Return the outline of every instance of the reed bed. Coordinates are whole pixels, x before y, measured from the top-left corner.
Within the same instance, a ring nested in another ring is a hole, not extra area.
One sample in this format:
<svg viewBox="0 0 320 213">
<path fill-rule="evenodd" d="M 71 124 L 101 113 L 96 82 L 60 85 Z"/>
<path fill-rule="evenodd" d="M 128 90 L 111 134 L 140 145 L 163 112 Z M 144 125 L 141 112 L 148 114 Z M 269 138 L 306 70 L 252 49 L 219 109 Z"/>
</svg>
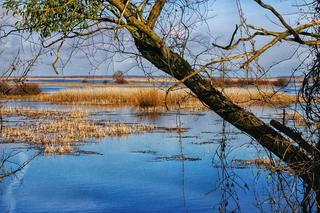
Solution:
<svg viewBox="0 0 320 213">
<path fill-rule="evenodd" d="M 53 153 L 63 154 L 73 152 L 73 145 L 93 139 L 99 139 L 107 137 L 115 137 L 126 136 L 145 131 L 153 131 L 156 127 L 150 125 L 134 124 L 116 123 L 105 121 L 100 121 L 98 122 L 91 119 L 88 112 L 78 111 L 47 111 L 43 109 L 38 110 L 25 108 L 7 108 L 3 107 L 2 110 L 4 116 L 23 116 L 28 118 L 28 121 L 14 126 L 4 126 L 1 133 L 3 142 L 21 142 L 39 146 L 48 154 Z"/>
<path fill-rule="evenodd" d="M 299 101 L 301 101 L 297 96 L 275 91 L 268 89 L 263 89 L 253 88 L 249 89 L 241 88 L 233 87 L 235 88 L 225 88 L 223 91 L 224 94 L 237 104 L 245 106 L 256 106 L 279 107 L 287 107 Z"/>
<path fill-rule="evenodd" d="M 70 89 L 64 90 L 54 93 L 46 94 L 42 94 L 32 97 L 33 100 L 39 101 L 43 101 L 55 103 L 72 104 L 89 104 L 96 105 L 119 106 L 129 106 L 141 108 L 145 109 L 148 108 L 153 108 L 164 107 L 167 105 L 171 107 L 181 106 L 185 108 L 190 107 L 203 107 L 200 101 L 194 97 L 189 95 L 189 91 L 185 90 L 174 91 L 169 93 L 166 98 L 166 91 L 158 89 L 138 88 L 127 88 L 119 87 L 117 88 L 107 87 L 105 88 L 97 88 L 75 89 Z"/>
<path fill-rule="evenodd" d="M 96 105 L 119 106 L 137 107 L 142 109 L 159 108 L 163 108 L 167 105 L 171 108 L 178 108 L 178 107 L 195 110 L 204 110 L 205 108 L 201 102 L 198 99 L 191 95 L 191 92 L 187 89 L 183 89 L 171 92 L 169 94 L 166 99 L 166 91 L 159 89 L 137 88 L 125 88 L 121 87 L 117 88 L 110 88 L 106 87 L 104 88 L 69 89 L 54 93 L 37 95 L 32 97 L 33 100 L 50 102 L 52 103 L 75 104 L 89 104 Z M 234 102 L 243 106 L 258 106 L 281 107 L 285 107 L 297 102 L 296 96 L 274 91 L 269 89 L 247 88 L 232 87 L 223 89 L 223 93 Z"/>
</svg>

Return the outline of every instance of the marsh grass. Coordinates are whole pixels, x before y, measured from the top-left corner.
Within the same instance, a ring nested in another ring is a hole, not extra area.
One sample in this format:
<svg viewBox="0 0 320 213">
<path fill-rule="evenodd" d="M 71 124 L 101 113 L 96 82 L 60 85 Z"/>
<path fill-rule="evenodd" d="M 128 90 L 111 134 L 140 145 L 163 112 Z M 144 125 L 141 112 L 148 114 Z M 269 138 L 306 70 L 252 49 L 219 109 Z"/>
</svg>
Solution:
<svg viewBox="0 0 320 213">
<path fill-rule="evenodd" d="M 194 110 L 204 110 L 205 108 L 203 104 L 195 97 L 191 93 L 188 89 L 181 89 L 176 91 L 170 92 L 166 99 L 166 91 L 160 89 L 140 88 L 130 88 L 120 87 L 116 88 L 110 87 L 104 87 L 100 88 L 70 89 L 59 91 L 55 93 L 46 94 L 42 94 L 35 96 L 31 96 L 30 99 L 38 101 L 44 101 L 53 103 L 74 104 L 87 104 L 98 105 L 135 107 L 146 110 L 151 109 L 163 109 L 166 105 L 174 109 L 179 107 Z M 244 106 L 257 106 L 280 107 L 285 107 L 297 102 L 296 96 L 274 91 L 270 89 L 246 88 L 232 87 L 223 89 L 223 93 L 233 101 L 238 104 Z"/>
<path fill-rule="evenodd" d="M 0 112 L 2 116 L 21 116 L 29 118 L 36 119 L 43 117 L 46 118 L 51 117 L 60 118 L 64 118 L 66 117 L 70 119 L 73 118 L 81 118 L 89 116 L 87 111 L 80 110 L 64 111 L 57 111 L 45 109 L 33 109 L 26 107 L 0 107 Z"/>
<path fill-rule="evenodd" d="M 171 93 L 170 92 L 166 99 L 166 91 L 158 89 L 134 88 L 114 88 L 95 88 L 77 89 L 73 89 L 63 90 L 55 93 L 45 94 L 29 97 L 32 99 L 38 101 L 44 101 L 53 103 L 74 104 L 83 104 L 102 105 L 118 107 L 118 106 L 125 107 L 135 107 L 146 110 L 151 108 L 156 109 L 163 108 L 167 105 L 173 108 L 180 106 L 186 108 L 190 107 L 194 108 L 195 107 L 204 108 L 200 101 L 199 101 L 194 97 L 189 95 L 187 90 L 176 91 Z"/>
<path fill-rule="evenodd" d="M 291 95 L 280 92 L 275 91 L 268 89 L 261 89 L 255 88 L 249 89 L 239 88 L 233 87 L 235 88 L 225 88 L 223 91 L 224 94 L 237 104 L 245 106 L 256 106 L 279 107 L 287 107 L 291 105 L 300 101 L 298 97 L 294 95 Z"/>
<path fill-rule="evenodd" d="M 90 139 L 98 140 L 107 137 L 119 137 L 146 131 L 153 131 L 156 127 L 149 125 L 135 124 L 117 123 L 106 121 L 100 121 L 98 122 L 91 119 L 89 112 L 76 110 L 72 111 L 50 111 L 43 109 L 38 110 L 25 108 L 7 108 L 3 107 L 2 110 L 4 116 L 22 116 L 28 118 L 28 121 L 14 126 L 5 126 L 2 130 L 2 142 L 21 142 L 39 146 L 43 149 L 45 153 L 50 154 L 55 153 L 60 154 L 73 152 L 73 146 L 79 143 L 88 141 Z"/>
</svg>

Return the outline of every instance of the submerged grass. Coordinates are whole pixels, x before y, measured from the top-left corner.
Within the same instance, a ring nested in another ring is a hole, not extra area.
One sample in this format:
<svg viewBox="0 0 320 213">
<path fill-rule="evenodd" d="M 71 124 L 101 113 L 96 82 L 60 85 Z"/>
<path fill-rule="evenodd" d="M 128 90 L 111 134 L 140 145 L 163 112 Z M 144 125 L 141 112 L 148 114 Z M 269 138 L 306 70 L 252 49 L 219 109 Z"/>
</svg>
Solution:
<svg viewBox="0 0 320 213">
<path fill-rule="evenodd" d="M 103 88 L 69 89 L 49 94 L 40 94 L 36 96 L 31 96 L 30 99 L 38 101 L 44 101 L 53 103 L 74 104 L 89 104 L 96 105 L 119 106 L 137 107 L 142 109 L 159 108 L 164 108 L 166 105 L 172 108 L 189 108 L 193 110 L 203 110 L 204 108 L 203 104 L 195 97 L 191 93 L 188 89 L 183 89 L 176 91 L 170 92 L 166 99 L 166 91 L 160 89 L 138 88 L 126 88 L 122 87 L 116 88 L 111 88 L 105 87 Z M 247 88 L 242 88 L 235 87 L 223 89 L 223 93 L 234 102 L 243 106 L 257 106 L 280 107 L 286 107 L 298 101 L 296 96 L 274 91 L 269 89 Z"/>
<path fill-rule="evenodd" d="M 113 137 L 125 136 L 144 131 L 151 131 L 155 129 L 155 127 L 151 125 L 116 123 L 105 121 L 100 121 L 98 122 L 91 119 L 88 112 L 80 111 L 48 111 L 44 109 L 36 110 L 37 109 L 19 108 L 7 108 L 3 107 L 2 110 L 4 116 L 22 116 L 28 118 L 27 122 L 20 123 L 14 126 L 5 126 L 2 130 L 2 142 L 22 142 L 34 145 L 39 146 L 43 149 L 45 153 L 57 153 L 61 154 L 66 153 L 71 153 L 73 149 L 72 145 L 75 145 L 80 142 L 88 141 L 88 139 L 100 139 L 108 136 Z"/>
</svg>

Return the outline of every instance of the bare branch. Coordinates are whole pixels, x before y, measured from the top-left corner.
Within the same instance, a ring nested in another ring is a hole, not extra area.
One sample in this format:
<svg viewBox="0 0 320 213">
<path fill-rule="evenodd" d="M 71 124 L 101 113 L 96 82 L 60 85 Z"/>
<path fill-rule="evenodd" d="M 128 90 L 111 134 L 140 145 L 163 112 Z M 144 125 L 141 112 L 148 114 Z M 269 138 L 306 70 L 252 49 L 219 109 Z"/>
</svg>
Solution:
<svg viewBox="0 0 320 213">
<path fill-rule="evenodd" d="M 275 9 L 275 8 L 270 5 L 266 4 L 260 0 L 255 0 L 259 5 L 266 9 L 270 10 L 279 20 L 282 24 L 294 37 L 297 43 L 304 44 L 304 42 L 299 36 L 293 28 L 288 24 L 286 22 L 280 13 L 278 13 Z"/>
<path fill-rule="evenodd" d="M 161 12 L 167 1 L 168 0 L 157 0 L 152 8 L 152 9 L 149 16 L 147 21 L 147 25 L 152 29 L 153 29 L 159 16 L 160 16 Z"/>
</svg>

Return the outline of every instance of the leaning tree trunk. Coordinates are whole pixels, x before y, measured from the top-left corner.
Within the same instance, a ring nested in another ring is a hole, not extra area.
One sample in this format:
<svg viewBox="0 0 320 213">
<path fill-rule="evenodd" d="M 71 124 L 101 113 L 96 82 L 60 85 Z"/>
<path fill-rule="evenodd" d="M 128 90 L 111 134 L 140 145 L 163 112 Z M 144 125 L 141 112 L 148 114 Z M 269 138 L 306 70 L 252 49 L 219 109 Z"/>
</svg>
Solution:
<svg viewBox="0 0 320 213">
<path fill-rule="evenodd" d="M 197 73 L 183 82 L 196 96 L 212 110 L 240 130 L 251 136 L 259 143 L 285 162 L 298 175 L 316 191 L 320 191 L 320 182 L 319 178 L 315 177 L 315 171 L 310 171 L 311 165 L 312 163 L 310 158 L 300 149 L 267 124 L 250 112 L 232 102 L 232 101 L 215 88 L 205 79 Z M 148 42 L 147 39 L 139 37 L 135 37 L 135 42 L 136 46 L 142 55 L 159 69 L 179 80 L 181 80 L 195 72 L 187 61 L 185 60 L 179 55 L 170 50 L 168 51 L 163 51 L 163 48 L 158 48 Z"/>
</svg>

